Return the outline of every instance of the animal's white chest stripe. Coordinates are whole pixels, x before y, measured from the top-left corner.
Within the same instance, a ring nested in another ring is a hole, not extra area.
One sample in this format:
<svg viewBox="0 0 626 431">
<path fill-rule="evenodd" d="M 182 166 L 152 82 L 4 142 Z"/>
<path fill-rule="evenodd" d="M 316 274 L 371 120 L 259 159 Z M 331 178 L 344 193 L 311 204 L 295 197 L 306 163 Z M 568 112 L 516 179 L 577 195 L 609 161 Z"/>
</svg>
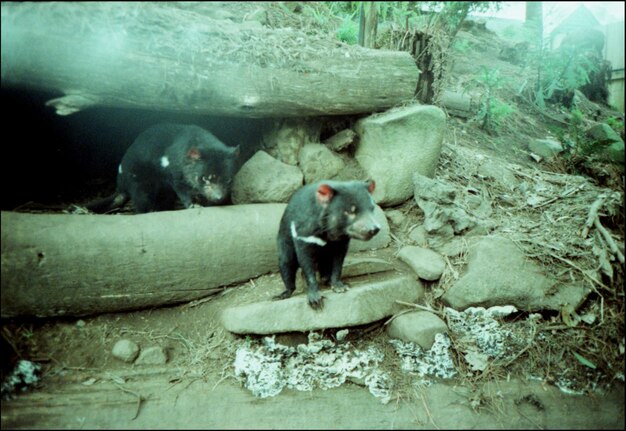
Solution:
<svg viewBox="0 0 626 431">
<path fill-rule="evenodd" d="M 295 222 L 291 222 L 291 233 L 292 237 L 296 240 L 299 240 L 308 243 L 315 244 L 320 246 L 324 246 L 326 245 L 326 241 L 322 240 L 322 239 L 315 236 L 311 236 L 303 237 L 297 235 L 296 227 L 295 226 Z"/>
</svg>

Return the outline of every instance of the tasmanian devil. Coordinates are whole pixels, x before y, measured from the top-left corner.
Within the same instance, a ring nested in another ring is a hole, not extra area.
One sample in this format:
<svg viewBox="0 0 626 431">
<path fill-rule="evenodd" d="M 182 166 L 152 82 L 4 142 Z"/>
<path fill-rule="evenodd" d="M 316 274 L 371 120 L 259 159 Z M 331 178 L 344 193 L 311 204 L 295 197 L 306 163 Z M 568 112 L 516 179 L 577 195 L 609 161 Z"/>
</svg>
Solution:
<svg viewBox="0 0 626 431">
<path fill-rule="evenodd" d="M 150 127 L 140 134 L 124 155 L 118 169 L 116 192 L 112 196 L 89 203 L 85 207 L 94 212 L 104 212 L 122 205 L 131 199 L 136 213 L 141 213 L 173 209 L 177 196 L 186 208 L 196 204 L 206 206 L 222 204 L 228 199 L 239 153 L 239 147 L 228 147 L 207 130 L 194 125 L 170 124 L 161 124 Z"/>
<path fill-rule="evenodd" d="M 375 204 L 371 196 L 375 188 L 374 181 L 323 181 L 303 186 L 290 199 L 280 222 L 277 240 L 280 272 L 286 289 L 274 299 L 284 299 L 290 297 L 295 289 L 296 270 L 301 266 L 308 288 L 308 303 L 314 309 L 323 309 L 323 298 L 319 292 L 319 287 L 316 277 L 316 270 L 319 274 L 322 283 L 331 285 L 334 291 L 343 292 L 348 288 L 340 279 L 343 264 L 351 238 L 368 240 L 378 233 L 380 228 L 374 218 Z"/>
</svg>

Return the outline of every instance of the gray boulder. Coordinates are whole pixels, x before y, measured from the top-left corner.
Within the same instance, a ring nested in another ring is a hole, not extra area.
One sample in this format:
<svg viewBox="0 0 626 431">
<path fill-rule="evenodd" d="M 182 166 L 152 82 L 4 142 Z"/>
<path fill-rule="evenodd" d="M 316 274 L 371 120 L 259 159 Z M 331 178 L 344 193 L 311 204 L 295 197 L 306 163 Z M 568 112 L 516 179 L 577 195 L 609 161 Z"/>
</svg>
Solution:
<svg viewBox="0 0 626 431">
<path fill-rule="evenodd" d="M 586 130 L 585 133 L 589 138 L 597 144 L 605 146 L 613 143 L 622 141 L 620 137 L 608 124 L 604 123 L 597 123 Z"/>
<path fill-rule="evenodd" d="M 471 306 L 481 306 L 486 308 L 498 305 L 513 305 L 523 311 L 552 310 L 560 310 L 566 303 L 577 309 L 590 290 L 577 286 L 560 286 L 553 280 L 545 276 L 538 265 L 528 260 L 512 241 L 503 237 L 493 236 L 484 238 L 469 248 L 467 272 L 441 297 L 445 303 L 455 309 L 463 310 Z"/>
<path fill-rule="evenodd" d="M 154 346 L 142 350 L 139 356 L 135 362 L 135 365 L 164 365 L 167 361 L 167 355 L 164 349 L 158 346 Z"/>
<path fill-rule="evenodd" d="M 414 189 L 415 200 L 424 213 L 425 218 L 423 227 L 428 234 L 437 234 L 447 237 L 462 233 L 480 224 L 480 222 L 474 217 L 469 215 L 462 207 L 457 196 L 456 188 L 451 185 L 438 180 L 432 179 L 418 173 L 413 176 L 415 191 Z"/>
<path fill-rule="evenodd" d="M 439 333 L 447 333 L 448 329 L 446 323 L 436 315 L 427 311 L 416 311 L 400 315 L 392 320 L 387 327 L 386 332 L 390 338 L 399 339 L 405 341 L 409 341 L 417 344 L 425 350 L 429 350 L 432 346 L 435 340 L 435 335 Z"/>
<path fill-rule="evenodd" d="M 314 142 L 319 142 L 319 122 L 296 118 L 292 118 L 277 123 L 273 129 L 264 135 L 263 140 L 264 146 L 272 156 L 284 163 L 295 166 L 298 161 L 298 155 L 302 147 L 307 144 Z"/>
<path fill-rule="evenodd" d="M 519 182 L 511 170 L 499 163 L 488 160 L 481 164 L 478 170 L 478 174 L 484 178 L 487 178 L 498 182 L 504 186 L 512 190 L 519 184 Z"/>
<path fill-rule="evenodd" d="M 334 151 L 340 151 L 352 144 L 356 137 L 356 133 L 350 129 L 346 129 L 342 131 L 325 140 L 323 143 L 329 148 Z"/>
<path fill-rule="evenodd" d="M 412 246 L 405 246 L 399 251 L 398 256 L 401 260 L 408 264 L 415 272 L 419 278 L 429 281 L 439 280 L 445 268 L 445 262 L 441 255 L 429 249 Z"/>
<path fill-rule="evenodd" d="M 625 146 L 624 142 L 620 140 L 619 142 L 615 142 L 609 145 L 598 152 L 598 159 L 614 163 L 625 164 Z"/>
<path fill-rule="evenodd" d="M 551 158 L 563 151 L 563 147 L 561 143 L 557 141 L 549 139 L 536 139 L 530 142 L 529 147 L 530 151 L 535 154 L 544 158 Z"/>
<path fill-rule="evenodd" d="M 344 163 L 340 157 L 336 155 L 325 146 L 321 144 L 308 144 L 303 146 L 299 153 L 298 158 L 300 168 L 304 176 L 305 183 L 307 184 L 326 179 L 331 179 L 341 171 L 344 167 Z"/>
<path fill-rule="evenodd" d="M 114 346 L 112 350 L 112 356 L 120 360 L 128 363 L 132 363 L 136 359 L 139 354 L 140 349 L 138 345 L 134 342 L 130 340 L 126 339 L 122 339 L 117 342 Z"/>
<path fill-rule="evenodd" d="M 286 164 L 277 160 L 264 151 L 259 151 L 244 164 L 234 178 L 232 192 L 232 200 L 234 204 L 256 203 L 287 202 L 293 193 L 303 185 L 303 174 L 297 167 Z"/>
<path fill-rule="evenodd" d="M 415 172 L 431 177 L 434 173 L 438 163 L 445 129 L 446 117 L 443 111 L 435 106 L 423 105 L 415 105 L 407 107 L 395 109 L 360 120 L 355 127 L 360 139 L 355 154 L 355 158 L 371 179 L 376 180 L 377 186 L 374 196 L 377 203 L 384 206 L 390 206 L 401 203 L 411 198 L 414 189 L 412 179 Z"/>
</svg>

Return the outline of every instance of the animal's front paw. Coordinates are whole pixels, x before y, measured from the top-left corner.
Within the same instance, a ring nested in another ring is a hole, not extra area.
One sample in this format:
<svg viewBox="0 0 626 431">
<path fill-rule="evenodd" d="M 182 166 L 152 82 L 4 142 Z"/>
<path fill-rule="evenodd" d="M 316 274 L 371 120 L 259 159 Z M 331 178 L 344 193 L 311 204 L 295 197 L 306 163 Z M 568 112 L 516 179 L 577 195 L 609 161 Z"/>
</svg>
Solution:
<svg viewBox="0 0 626 431">
<path fill-rule="evenodd" d="M 323 308 L 323 301 L 324 297 L 319 294 L 319 292 L 314 292 L 316 293 L 308 293 L 308 302 L 311 308 L 315 310 L 322 310 Z"/>
<path fill-rule="evenodd" d="M 346 292 L 349 288 L 349 285 L 346 284 L 340 281 L 338 281 L 333 283 L 332 282 L 332 287 L 333 291 L 338 293 L 342 293 Z"/>
<path fill-rule="evenodd" d="M 272 300 L 280 300 L 288 298 L 291 296 L 293 292 L 286 290 L 280 294 L 272 297 Z"/>
</svg>

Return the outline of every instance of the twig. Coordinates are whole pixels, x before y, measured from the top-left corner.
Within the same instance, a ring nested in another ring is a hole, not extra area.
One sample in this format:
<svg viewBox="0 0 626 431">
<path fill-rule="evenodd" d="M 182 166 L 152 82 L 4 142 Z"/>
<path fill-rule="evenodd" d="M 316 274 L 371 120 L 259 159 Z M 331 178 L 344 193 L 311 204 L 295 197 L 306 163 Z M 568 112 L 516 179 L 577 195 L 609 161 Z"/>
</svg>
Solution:
<svg viewBox="0 0 626 431">
<path fill-rule="evenodd" d="M 135 420 L 138 417 L 142 403 L 147 400 L 147 398 L 135 392 L 128 389 L 124 388 L 118 384 L 115 384 L 116 387 L 122 391 L 135 396 L 136 398 L 137 396 L 137 407 L 136 412 L 134 416 L 131 420 Z"/>
<path fill-rule="evenodd" d="M 204 303 L 214 299 L 214 295 L 225 290 L 223 287 L 219 287 L 221 288 L 215 288 L 207 290 L 207 296 L 203 298 L 190 302 L 185 305 L 186 308 L 190 308 L 198 306 Z"/>
<path fill-rule="evenodd" d="M 625 260 L 624 256 L 618 248 L 615 242 L 611 236 L 605 228 L 601 224 L 599 218 L 596 213 L 594 221 L 595 226 L 602 235 L 609 246 L 611 251 L 618 259 L 623 266 L 625 264 Z"/>
<path fill-rule="evenodd" d="M 555 117 L 543 110 L 534 103 L 528 98 L 525 96 L 521 94 L 517 96 L 524 101 L 532 108 L 539 113 L 549 119 L 563 125 L 568 125 L 568 123 L 562 120 Z"/>
<path fill-rule="evenodd" d="M 432 313 L 436 314 L 443 317 L 443 313 L 432 309 L 429 307 L 424 306 L 417 304 L 405 302 L 400 300 L 396 300 L 395 302 L 401 305 L 404 305 L 421 309 L 425 311 L 428 311 Z"/>
<path fill-rule="evenodd" d="M 514 356 L 509 360 L 500 366 L 505 367 L 509 365 L 519 358 L 520 356 L 534 345 L 534 340 L 537 330 L 537 329 L 533 324 L 532 329 L 532 334 L 530 335 L 530 339 L 527 345 L 527 346 L 522 349 Z"/>
<path fill-rule="evenodd" d="M 440 429 L 436 424 L 429 409 L 425 399 L 423 393 L 420 393 L 420 397 L 424 406 L 426 413 L 429 419 L 432 424 L 436 429 Z"/>
<path fill-rule="evenodd" d="M 556 326 L 548 326 L 540 328 L 539 331 L 543 331 L 562 330 L 578 329 L 581 330 L 589 330 L 594 329 L 590 327 L 578 326 L 558 325 L 554 325 Z"/>
<path fill-rule="evenodd" d="M 385 326 L 392 322 L 394 319 L 404 314 L 411 312 L 413 312 L 413 310 L 409 309 L 405 309 L 391 316 L 388 320 L 384 322 L 383 326 Z"/>
<path fill-rule="evenodd" d="M 566 263 L 576 269 L 580 272 L 586 277 L 588 278 L 594 283 L 608 292 L 613 293 L 608 287 L 598 280 L 590 275 L 584 270 L 575 264 L 571 261 L 565 258 L 563 258 L 555 254 L 550 252 L 546 252 L 546 254 L 559 260 Z M 553 248 L 546 244 L 542 243 L 538 241 L 524 238 L 521 238 L 518 240 L 532 243 L 547 248 Z M 599 294 L 599 292 L 595 291 Z"/>
<path fill-rule="evenodd" d="M 582 231 L 581 235 L 584 239 L 588 236 L 589 230 L 594 223 L 594 221 L 598 216 L 598 212 L 603 203 L 603 202 L 607 195 L 601 194 L 591 206 L 589 212 L 587 219 L 585 223 L 585 226 Z"/>
<path fill-rule="evenodd" d="M 446 262 L 452 273 L 454 279 L 457 280 L 458 280 L 459 276 L 458 272 L 455 270 L 450 261 L 448 257 L 449 256 L 444 256 L 444 258 Z"/>
<path fill-rule="evenodd" d="M 579 267 L 571 261 L 565 258 L 562 258 L 557 255 L 548 252 L 547 254 L 570 265 L 571 266 L 576 269 L 589 279 L 600 287 L 604 289 L 608 292 L 612 292 L 608 287 L 598 280 L 587 273 L 586 271 Z"/>
<path fill-rule="evenodd" d="M 539 429 L 542 430 L 544 429 L 541 425 L 524 414 L 520 411 L 519 407 L 516 406 L 516 409 L 519 415 L 523 417 Z"/>
<path fill-rule="evenodd" d="M 559 199 L 561 199 L 569 196 L 584 188 L 585 184 L 582 184 L 577 187 L 571 189 L 558 196 L 554 197 L 535 206 L 532 208 L 539 208 L 552 203 Z"/>
</svg>

